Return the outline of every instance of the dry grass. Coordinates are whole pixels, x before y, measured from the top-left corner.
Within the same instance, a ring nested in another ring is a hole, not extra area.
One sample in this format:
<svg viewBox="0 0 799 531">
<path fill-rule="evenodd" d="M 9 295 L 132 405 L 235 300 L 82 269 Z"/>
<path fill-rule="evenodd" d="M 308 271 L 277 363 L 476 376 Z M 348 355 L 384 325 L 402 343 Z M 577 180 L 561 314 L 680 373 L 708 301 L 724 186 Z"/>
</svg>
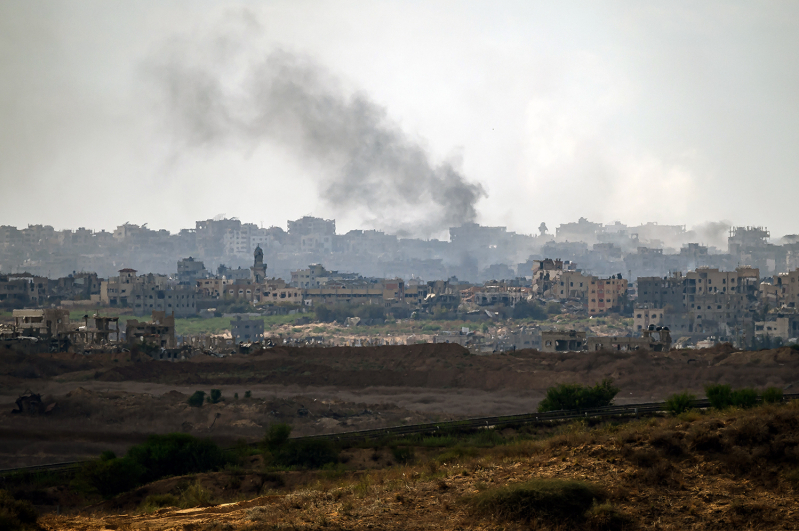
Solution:
<svg viewBox="0 0 799 531">
<path fill-rule="evenodd" d="M 250 501 L 239 509 L 205 514 L 201 508 L 189 523 L 161 511 L 146 516 L 137 524 L 126 519 L 133 529 L 159 529 L 228 524 L 233 529 L 301 528 L 306 529 L 497 529 L 597 529 L 791 529 L 799 507 L 796 496 L 799 485 L 799 408 L 792 405 L 776 405 L 747 410 L 733 410 L 640 420 L 625 425 L 592 429 L 580 422 L 564 428 L 551 439 L 518 442 L 444 460 L 437 459 L 435 450 L 419 457 L 416 464 L 330 477 L 319 476 L 302 488 Z M 115 516 L 102 519 L 43 519 L 48 529 L 95 529 L 123 523 Z"/>
</svg>

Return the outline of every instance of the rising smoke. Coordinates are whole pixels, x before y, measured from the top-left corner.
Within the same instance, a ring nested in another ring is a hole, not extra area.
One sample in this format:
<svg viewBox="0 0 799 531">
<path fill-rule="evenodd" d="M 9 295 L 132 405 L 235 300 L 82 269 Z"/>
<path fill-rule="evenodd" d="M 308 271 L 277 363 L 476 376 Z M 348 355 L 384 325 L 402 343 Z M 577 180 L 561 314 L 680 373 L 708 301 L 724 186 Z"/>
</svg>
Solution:
<svg viewBox="0 0 799 531">
<path fill-rule="evenodd" d="M 476 219 L 476 202 L 487 194 L 481 185 L 467 181 L 453 161 L 434 163 L 423 146 L 406 134 L 381 106 L 362 93 L 346 91 L 334 75 L 309 58 L 275 48 L 265 55 L 249 48 L 245 37 L 226 35 L 209 36 L 192 42 L 174 42 L 159 52 L 158 58 L 148 69 L 156 81 L 170 128 L 180 143 L 190 147 L 251 149 L 263 142 L 285 146 L 300 159 L 309 160 L 325 169 L 316 175 L 322 199 L 336 212 L 362 211 L 367 222 L 378 228 L 403 235 L 428 237 L 448 228 Z"/>
<path fill-rule="evenodd" d="M 709 246 L 714 246 L 720 249 L 726 249 L 728 233 L 732 225 L 731 221 L 725 220 L 713 221 L 700 224 L 693 227 L 691 231 L 693 241 L 699 242 Z"/>
</svg>

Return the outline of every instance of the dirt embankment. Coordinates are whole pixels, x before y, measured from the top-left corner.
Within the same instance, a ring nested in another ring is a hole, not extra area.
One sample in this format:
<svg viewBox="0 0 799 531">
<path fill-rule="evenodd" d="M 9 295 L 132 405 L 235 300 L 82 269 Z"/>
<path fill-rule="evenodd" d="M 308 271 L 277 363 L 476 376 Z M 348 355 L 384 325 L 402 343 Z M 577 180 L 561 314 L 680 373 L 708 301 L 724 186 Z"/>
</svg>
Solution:
<svg viewBox="0 0 799 531">
<path fill-rule="evenodd" d="M 275 348 L 247 356 L 234 356 L 223 359 L 199 357 L 183 362 L 130 361 L 122 355 L 91 359 L 84 356 L 48 355 L 9 359 L 13 356 L 0 355 L 0 373 L 7 383 L 18 387 L 28 381 L 47 379 L 58 381 L 141 382 L 187 386 L 267 384 L 362 389 L 369 387 L 396 387 L 438 389 L 472 389 L 490 392 L 505 390 L 543 390 L 559 382 L 591 383 L 610 376 L 622 390 L 637 396 L 644 390 L 651 395 L 665 395 L 676 390 L 700 391 L 706 383 L 721 381 L 737 386 L 790 385 L 799 379 L 799 351 L 788 348 L 751 352 L 736 352 L 731 347 L 664 353 L 639 352 L 543 353 L 531 350 L 487 356 L 475 356 L 456 344 L 425 344 L 409 346 L 310 348 Z"/>
<path fill-rule="evenodd" d="M 658 401 L 675 392 L 686 390 L 702 395 L 704 385 L 710 382 L 759 387 L 774 386 L 790 389 L 799 379 L 799 352 L 789 348 L 754 352 L 737 352 L 729 346 L 665 353 L 635 352 L 607 352 L 546 354 L 532 350 L 478 357 L 453 344 L 425 344 L 411 346 L 312 348 L 276 348 L 245 356 L 238 355 L 222 359 L 201 357 L 179 362 L 159 362 L 126 354 L 74 355 L 64 353 L 29 356 L 0 351 L 0 468 L 84 458 L 110 448 L 120 454 L 150 433 L 178 431 L 217 438 L 221 442 L 261 437 L 266 426 L 274 422 L 294 423 L 296 434 L 325 433 L 462 417 L 522 413 L 534 410 L 548 387 L 563 382 L 591 384 L 609 376 L 621 390 L 616 403 Z M 9 415 L 15 400 L 28 387 L 58 404 L 51 414 L 35 417 Z M 190 409 L 185 399 L 196 390 L 208 391 L 218 387 L 227 399 L 220 404 Z M 246 390 L 252 391 L 253 400 L 243 400 Z"/>
</svg>

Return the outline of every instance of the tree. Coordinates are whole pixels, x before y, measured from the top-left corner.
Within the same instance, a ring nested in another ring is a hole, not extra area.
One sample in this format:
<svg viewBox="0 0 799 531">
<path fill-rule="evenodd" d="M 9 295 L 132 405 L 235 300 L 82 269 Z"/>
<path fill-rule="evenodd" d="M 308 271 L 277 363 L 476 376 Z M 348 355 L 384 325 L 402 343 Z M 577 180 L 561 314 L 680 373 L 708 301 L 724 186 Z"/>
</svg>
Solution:
<svg viewBox="0 0 799 531">
<path fill-rule="evenodd" d="M 192 407 L 202 407 L 205 399 L 205 391 L 195 391 L 189 398 L 187 402 Z"/>
<path fill-rule="evenodd" d="M 210 395 L 209 397 L 209 401 L 214 404 L 218 403 L 221 400 L 222 396 L 221 390 L 217 389 L 211 389 Z"/>
</svg>

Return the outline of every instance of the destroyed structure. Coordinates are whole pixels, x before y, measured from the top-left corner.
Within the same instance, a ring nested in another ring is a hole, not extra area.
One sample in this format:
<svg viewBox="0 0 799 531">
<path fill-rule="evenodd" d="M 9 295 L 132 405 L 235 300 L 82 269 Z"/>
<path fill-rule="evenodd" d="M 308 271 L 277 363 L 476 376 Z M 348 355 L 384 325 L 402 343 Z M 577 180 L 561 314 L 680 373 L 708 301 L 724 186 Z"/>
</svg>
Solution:
<svg viewBox="0 0 799 531">
<path fill-rule="evenodd" d="M 590 351 L 600 344 L 622 349 L 639 348 L 653 337 L 649 332 L 667 329 L 678 344 L 695 344 L 710 339 L 748 347 L 777 339 L 786 342 L 799 336 L 799 236 L 787 236 L 775 242 L 764 227 L 732 227 L 726 237 L 726 250 L 700 243 L 703 237 L 681 226 L 648 223 L 633 228 L 620 223 L 605 225 L 585 219 L 561 225 L 550 235 L 544 223 L 533 236 L 471 223 L 449 229 L 449 241 L 406 239 L 374 230 L 356 230 L 337 235 L 335 221 L 307 216 L 287 223 L 288 231 L 278 227 L 262 228 L 234 219 L 208 219 L 176 234 L 127 223 L 111 231 L 55 231 L 51 226 L 0 227 L 0 306 L 14 310 L 14 323 L 0 330 L 3 340 L 32 343 L 42 340 L 54 349 L 68 345 L 86 350 L 133 340 L 172 350 L 183 344 L 168 319 L 225 313 L 216 308 L 242 302 L 259 314 L 295 313 L 344 304 L 372 306 L 374 317 L 359 318 L 360 325 L 372 322 L 379 316 L 407 317 L 413 314 L 456 312 L 468 319 L 496 321 L 552 305 L 565 312 L 597 319 L 616 312 L 633 318 L 631 338 L 571 338 Z M 257 318 L 232 316 L 230 334 L 185 339 L 185 343 L 211 349 L 264 338 Z M 83 319 L 69 320 L 69 307 L 128 308 L 136 316 L 153 316 L 149 324 L 131 319 L 131 329 L 113 318 L 86 314 Z M 537 333 L 508 331 L 492 339 L 493 348 L 556 348 Z M 456 333 L 436 335 L 436 340 L 474 344 L 474 332 Z M 58 279 L 44 276 L 49 271 L 58 272 Z"/>
</svg>

